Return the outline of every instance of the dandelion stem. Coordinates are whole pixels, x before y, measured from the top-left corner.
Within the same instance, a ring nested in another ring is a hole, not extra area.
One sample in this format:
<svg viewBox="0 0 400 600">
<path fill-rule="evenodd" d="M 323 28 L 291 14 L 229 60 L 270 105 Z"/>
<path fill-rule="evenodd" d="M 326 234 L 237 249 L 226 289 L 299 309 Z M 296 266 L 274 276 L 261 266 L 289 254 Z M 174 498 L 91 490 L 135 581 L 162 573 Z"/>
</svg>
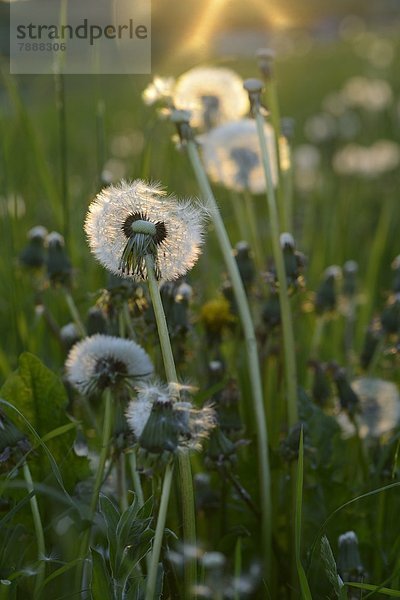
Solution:
<svg viewBox="0 0 400 600">
<path fill-rule="evenodd" d="M 271 222 L 271 236 L 273 253 L 279 285 L 279 292 L 284 348 L 288 411 L 288 419 L 289 427 L 293 427 L 296 423 L 298 419 L 297 400 L 297 374 L 292 316 L 288 293 L 284 259 L 280 243 L 280 235 L 278 214 L 267 146 L 264 130 L 264 120 L 258 109 L 255 116 L 267 186 L 267 198 L 270 222 Z"/>
<path fill-rule="evenodd" d="M 79 333 L 82 337 L 86 337 L 86 330 L 84 326 L 80 317 L 79 312 L 73 299 L 73 298 L 68 289 L 65 288 L 64 291 L 66 302 L 68 306 L 71 316 L 76 326 Z"/>
<path fill-rule="evenodd" d="M 136 456 L 136 452 L 134 451 L 129 454 L 129 464 L 131 472 L 132 479 L 134 491 L 140 508 L 144 505 L 144 498 L 143 491 L 141 483 L 140 476 L 137 470 Z"/>
<path fill-rule="evenodd" d="M 271 560 L 272 513 L 271 508 L 270 471 L 268 449 L 268 437 L 266 419 L 264 408 L 260 369 L 257 345 L 251 314 L 246 295 L 236 261 L 234 259 L 230 242 L 207 176 L 201 163 L 198 151 L 195 142 L 189 139 L 187 143 L 187 151 L 200 188 L 211 214 L 213 222 L 220 246 L 232 284 L 245 338 L 248 366 L 256 423 L 261 490 L 263 547 L 266 564 L 268 570 Z"/>
<path fill-rule="evenodd" d="M 167 324 L 159 290 L 159 285 L 155 277 L 154 260 L 152 256 L 148 255 L 145 258 L 149 289 L 155 315 L 161 348 L 166 375 L 168 382 L 172 383 L 177 381 L 177 377 L 174 359 L 171 346 Z M 196 531 L 194 495 L 190 461 L 188 450 L 183 450 L 179 452 L 179 467 L 181 488 L 183 519 L 183 530 L 185 543 L 191 545 L 196 545 Z M 196 560 L 190 560 L 185 568 L 185 588 L 188 595 L 192 593 L 191 589 L 195 585 L 197 577 Z M 158 556 L 153 559 L 158 563 Z M 152 550 L 154 555 L 155 549 Z M 167 478 L 167 470 L 165 476 Z"/>
<path fill-rule="evenodd" d="M 173 464 L 168 464 L 165 471 L 159 509 L 155 534 L 153 541 L 150 566 L 147 579 L 145 600 L 154 600 L 156 588 L 159 559 L 166 520 L 172 480 L 173 470 Z"/>
<path fill-rule="evenodd" d="M 89 520 L 93 521 L 100 491 L 104 476 L 105 465 L 109 451 L 110 440 L 112 431 L 113 421 L 113 403 L 111 391 L 107 388 L 104 392 L 104 402 L 105 404 L 100 456 L 95 479 L 89 511 Z M 78 566 L 77 577 L 77 584 L 81 590 L 82 584 L 82 577 L 84 574 L 84 568 L 86 556 L 89 548 L 90 540 L 91 526 L 84 533 L 80 547 L 79 556 L 82 559 Z"/>
<path fill-rule="evenodd" d="M 33 494 L 30 500 L 32 514 L 36 537 L 37 543 L 38 557 L 39 565 L 37 577 L 35 582 L 34 599 L 39 597 L 38 592 L 42 586 L 45 575 L 45 564 L 44 560 L 46 552 L 45 549 L 45 544 L 43 528 L 40 514 L 37 499 L 34 490 L 34 486 L 32 476 L 27 462 L 24 462 L 23 467 L 23 472 L 27 487 L 28 492 Z"/>
</svg>

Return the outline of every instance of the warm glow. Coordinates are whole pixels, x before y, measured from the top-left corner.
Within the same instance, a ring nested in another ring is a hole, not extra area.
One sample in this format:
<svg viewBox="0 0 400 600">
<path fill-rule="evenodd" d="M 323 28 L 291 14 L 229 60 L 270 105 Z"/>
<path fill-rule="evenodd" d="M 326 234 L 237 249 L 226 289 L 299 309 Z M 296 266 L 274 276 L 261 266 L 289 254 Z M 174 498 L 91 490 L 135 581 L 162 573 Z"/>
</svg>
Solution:
<svg viewBox="0 0 400 600">
<path fill-rule="evenodd" d="M 180 53 L 184 54 L 197 52 L 207 47 L 211 38 L 215 32 L 216 26 L 220 23 L 223 16 L 223 9 L 229 0 L 209 0 L 202 14 L 199 18 L 195 25 L 189 32 L 183 44 L 180 49 Z"/>
<path fill-rule="evenodd" d="M 279 3 L 275 3 L 271 6 L 272 3 L 266 3 L 265 0 L 248 0 L 256 9 L 257 14 L 261 15 L 266 24 L 271 27 L 278 29 L 283 29 L 289 27 L 293 25 L 293 21 L 291 17 L 283 10 L 279 7 Z"/>
</svg>

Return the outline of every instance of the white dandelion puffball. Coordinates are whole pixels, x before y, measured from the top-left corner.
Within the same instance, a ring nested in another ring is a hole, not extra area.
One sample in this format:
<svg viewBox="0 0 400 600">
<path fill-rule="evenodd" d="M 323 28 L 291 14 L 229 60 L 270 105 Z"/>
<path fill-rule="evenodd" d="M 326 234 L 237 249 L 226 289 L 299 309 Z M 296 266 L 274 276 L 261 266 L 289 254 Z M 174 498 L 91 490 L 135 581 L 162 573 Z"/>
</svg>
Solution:
<svg viewBox="0 0 400 600">
<path fill-rule="evenodd" d="M 65 363 L 67 378 L 71 385 L 84 395 L 90 395 L 108 388 L 118 388 L 124 385 L 128 385 L 146 378 L 153 373 L 153 365 L 148 355 L 143 348 L 131 340 L 100 334 L 96 334 L 82 340 L 74 345 L 69 354 Z"/>
<path fill-rule="evenodd" d="M 374 438 L 378 438 L 392 431 L 398 424 L 400 420 L 400 398 L 397 386 L 393 383 L 378 378 L 362 377 L 352 382 L 351 386 L 358 396 L 360 400 L 360 407 L 361 411 L 357 418 L 360 437 L 363 438 L 369 437 Z M 345 413 L 341 412 L 337 417 L 344 438 L 349 437 L 355 434 L 355 429 L 353 424 Z"/>
<path fill-rule="evenodd" d="M 243 119 L 239 121 L 227 123 L 200 137 L 200 141 L 202 145 L 202 153 L 206 170 L 213 181 L 222 184 L 228 188 L 238 191 L 248 190 L 256 195 L 266 191 L 266 180 L 261 158 L 260 146 L 255 121 L 251 119 Z M 278 179 L 278 173 L 274 132 L 271 124 L 265 123 L 264 127 L 273 180 L 275 187 Z"/>
<path fill-rule="evenodd" d="M 89 207 L 85 223 L 85 229 L 91 251 L 103 266 L 116 275 L 132 278 L 138 281 L 147 279 L 145 257 L 149 255 L 154 259 L 156 278 L 163 281 L 173 280 L 183 275 L 194 266 L 201 251 L 200 247 L 203 241 L 203 235 L 205 211 L 188 200 L 178 201 L 174 196 L 169 196 L 157 185 L 148 184 L 141 180 L 136 180 L 130 183 L 123 181 L 118 186 L 110 186 L 101 191 Z"/>
<path fill-rule="evenodd" d="M 176 108 L 190 111 L 192 115 L 191 123 L 192 127 L 201 127 L 207 130 L 217 125 L 240 118 L 249 112 L 249 101 L 247 92 L 243 88 L 243 81 L 235 72 L 227 68 L 215 67 L 196 67 L 183 74 L 178 80 L 174 92 L 174 104 Z"/>
<path fill-rule="evenodd" d="M 149 382 L 147 383 L 143 383 L 139 386 L 137 395 L 135 399 L 130 401 L 126 413 L 127 423 L 137 439 L 139 439 L 144 429 L 150 415 L 154 402 L 166 403 L 165 404 L 170 402 L 170 397 L 168 387 L 157 382 Z"/>
</svg>

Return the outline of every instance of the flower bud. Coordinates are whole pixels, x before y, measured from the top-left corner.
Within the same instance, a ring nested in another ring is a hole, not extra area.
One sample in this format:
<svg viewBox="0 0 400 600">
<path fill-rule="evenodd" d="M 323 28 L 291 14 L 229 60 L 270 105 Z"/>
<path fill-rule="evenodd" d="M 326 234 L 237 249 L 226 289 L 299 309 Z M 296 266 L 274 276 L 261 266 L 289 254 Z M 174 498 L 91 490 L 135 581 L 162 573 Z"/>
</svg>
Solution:
<svg viewBox="0 0 400 600">
<path fill-rule="evenodd" d="M 55 285 L 59 284 L 68 286 L 71 283 L 72 269 L 71 263 L 65 251 L 65 244 L 63 236 L 56 232 L 52 232 L 47 236 L 46 240 L 48 248 L 47 263 L 47 270 L 48 276 L 52 284 Z"/>
</svg>

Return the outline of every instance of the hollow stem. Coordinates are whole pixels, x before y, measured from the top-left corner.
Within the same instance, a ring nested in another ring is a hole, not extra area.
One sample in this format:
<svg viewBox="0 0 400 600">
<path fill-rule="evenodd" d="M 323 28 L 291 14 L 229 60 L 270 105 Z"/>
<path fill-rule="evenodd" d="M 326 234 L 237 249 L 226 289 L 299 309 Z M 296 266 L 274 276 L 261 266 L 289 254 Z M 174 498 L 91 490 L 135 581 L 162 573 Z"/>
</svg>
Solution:
<svg viewBox="0 0 400 600">
<path fill-rule="evenodd" d="M 34 493 L 34 486 L 32 476 L 27 462 L 24 462 L 23 467 L 23 472 L 28 492 L 34 494 L 30 500 L 31 509 L 33 520 L 37 543 L 38 559 L 39 563 L 38 572 L 35 583 L 34 594 L 34 598 L 39 598 L 39 591 L 42 586 L 45 576 L 45 564 L 44 560 L 46 552 L 45 549 L 45 544 L 43 528 L 36 495 Z"/>
<path fill-rule="evenodd" d="M 153 257 L 148 254 L 145 258 L 149 289 L 156 321 L 166 376 L 169 383 L 177 382 L 177 377 L 175 364 L 168 329 L 157 280 L 155 274 Z M 190 459 L 188 451 L 182 449 L 179 454 L 180 490 L 181 488 L 183 520 L 183 535 L 185 544 L 196 546 L 196 521 L 194 495 Z M 197 576 L 197 566 L 195 560 L 190 560 L 185 567 L 185 586 L 186 594 L 191 594 L 192 587 L 196 584 Z M 166 470 L 165 476 L 166 478 L 168 473 Z M 157 547 L 154 547 L 153 552 L 154 553 Z"/>
<path fill-rule="evenodd" d="M 284 260 L 282 249 L 280 243 L 280 233 L 278 213 L 267 146 L 264 130 L 264 120 L 258 109 L 255 116 L 261 151 L 262 160 L 267 184 L 267 197 L 269 216 L 271 224 L 270 228 L 273 253 L 277 274 L 279 286 L 279 295 L 281 315 L 285 363 L 285 370 L 287 394 L 288 412 L 288 419 L 289 427 L 293 427 L 298 422 L 297 397 L 297 371 L 295 353 L 295 345 L 291 309 L 288 292 Z"/>
<path fill-rule="evenodd" d="M 264 407 L 261 378 L 257 345 L 250 309 L 237 264 L 234 259 L 230 242 L 208 179 L 201 162 L 195 141 L 188 139 L 187 144 L 187 151 L 202 194 L 207 203 L 221 250 L 232 285 L 245 339 L 248 370 L 252 393 L 252 399 L 255 416 L 255 423 L 257 430 L 257 444 L 260 482 L 261 490 L 262 532 L 264 557 L 266 566 L 269 572 L 271 561 L 271 530 L 272 524 L 271 507 L 270 470 L 268 448 L 268 438 L 266 418 Z"/>
<path fill-rule="evenodd" d="M 146 589 L 145 600 L 154 600 L 155 596 L 159 560 L 166 520 L 173 473 L 173 464 L 168 464 L 165 472 L 162 490 L 155 534 L 153 541 L 153 545 L 152 550 L 148 575 L 146 585 Z"/>
</svg>

